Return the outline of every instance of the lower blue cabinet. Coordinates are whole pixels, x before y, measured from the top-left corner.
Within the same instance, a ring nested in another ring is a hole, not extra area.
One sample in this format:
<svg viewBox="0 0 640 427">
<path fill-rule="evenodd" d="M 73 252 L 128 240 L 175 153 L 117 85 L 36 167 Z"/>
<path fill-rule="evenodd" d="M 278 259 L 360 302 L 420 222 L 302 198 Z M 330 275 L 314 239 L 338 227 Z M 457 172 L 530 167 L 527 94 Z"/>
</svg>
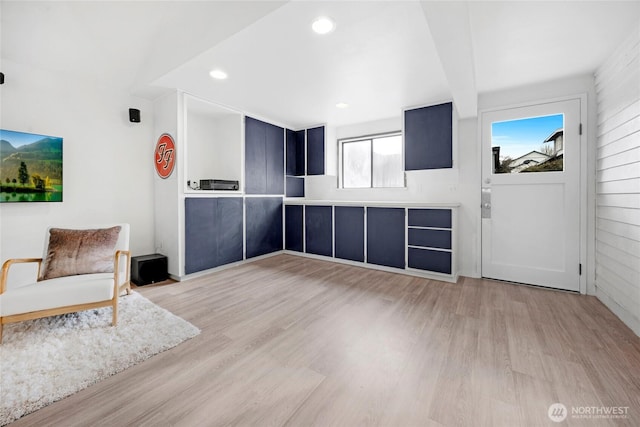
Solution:
<svg viewBox="0 0 640 427">
<path fill-rule="evenodd" d="M 306 252 L 313 254 L 333 257 L 332 206 L 317 206 L 307 205 L 305 208 L 305 236 Z"/>
<path fill-rule="evenodd" d="M 445 281 L 457 277 L 455 258 L 454 231 L 454 210 L 447 208 L 435 208 L 373 207 L 342 205 L 306 205 L 302 204 L 293 204 L 285 206 L 285 249 L 295 251 L 404 270 L 411 274 L 426 275 L 434 273 Z"/>
<path fill-rule="evenodd" d="M 242 260 L 243 256 L 242 198 L 236 197 L 229 198 L 185 198 L 185 273 L 188 274 L 216 267 L 222 265 Z"/>
<path fill-rule="evenodd" d="M 369 207 L 367 210 L 367 262 L 373 264 L 404 269 L 405 265 L 405 208 L 379 208 Z"/>
<path fill-rule="evenodd" d="M 283 249 L 283 201 L 282 197 L 246 197 L 245 202 L 246 230 L 246 258 L 250 258 L 278 251 Z"/>
<path fill-rule="evenodd" d="M 285 205 L 285 249 L 294 251 L 303 252 L 303 234 L 304 230 L 303 215 L 303 205 Z"/>
<path fill-rule="evenodd" d="M 364 207 L 339 206 L 335 206 L 335 257 L 348 260 L 364 262 L 364 240 L 365 236 L 364 221 Z"/>
<path fill-rule="evenodd" d="M 452 270 L 452 253 L 447 251 L 442 251 L 420 248 L 408 247 L 408 267 L 413 268 L 447 274 L 451 274 Z"/>
</svg>

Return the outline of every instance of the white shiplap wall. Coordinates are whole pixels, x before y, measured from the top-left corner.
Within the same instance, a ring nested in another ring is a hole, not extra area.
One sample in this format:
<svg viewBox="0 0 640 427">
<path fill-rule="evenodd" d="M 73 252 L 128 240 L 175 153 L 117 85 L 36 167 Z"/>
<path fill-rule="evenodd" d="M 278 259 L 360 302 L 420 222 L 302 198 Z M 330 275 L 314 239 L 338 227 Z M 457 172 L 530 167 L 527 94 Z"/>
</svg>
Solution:
<svg viewBox="0 0 640 427">
<path fill-rule="evenodd" d="M 595 280 L 596 296 L 624 321 L 636 334 L 640 336 L 640 31 L 636 30 L 597 71 L 595 76 L 598 110 L 598 122 L 596 164 L 596 211 Z"/>
</svg>

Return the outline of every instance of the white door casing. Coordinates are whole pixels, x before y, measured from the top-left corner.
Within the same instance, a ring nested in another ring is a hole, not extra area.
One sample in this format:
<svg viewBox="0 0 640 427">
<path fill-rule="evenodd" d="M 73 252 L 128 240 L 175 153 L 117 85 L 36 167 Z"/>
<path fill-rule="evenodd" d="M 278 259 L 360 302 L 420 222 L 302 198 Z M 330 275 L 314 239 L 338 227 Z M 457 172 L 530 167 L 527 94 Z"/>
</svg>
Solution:
<svg viewBox="0 0 640 427">
<path fill-rule="evenodd" d="M 574 291 L 580 290 L 580 216 L 581 114 L 581 102 L 579 98 L 549 102 L 528 106 L 483 112 L 481 117 L 483 216 L 482 221 L 482 277 Z M 492 123 L 542 116 L 564 114 L 563 171 L 524 173 L 493 173 Z"/>
</svg>

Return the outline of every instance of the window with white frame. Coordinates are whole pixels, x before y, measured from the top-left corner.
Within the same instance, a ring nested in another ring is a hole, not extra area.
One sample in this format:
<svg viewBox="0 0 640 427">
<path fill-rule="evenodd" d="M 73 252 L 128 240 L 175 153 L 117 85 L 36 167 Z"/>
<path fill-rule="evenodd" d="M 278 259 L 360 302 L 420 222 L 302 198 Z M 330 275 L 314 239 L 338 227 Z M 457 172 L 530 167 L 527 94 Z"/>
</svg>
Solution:
<svg viewBox="0 0 640 427">
<path fill-rule="evenodd" d="M 339 140 L 339 147 L 341 163 L 340 176 L 340 188 L 377 188 L 404 187 L 403 146 L 401 132 L 389 133 L 363 137 L 352 138 Z"/>
</svg>

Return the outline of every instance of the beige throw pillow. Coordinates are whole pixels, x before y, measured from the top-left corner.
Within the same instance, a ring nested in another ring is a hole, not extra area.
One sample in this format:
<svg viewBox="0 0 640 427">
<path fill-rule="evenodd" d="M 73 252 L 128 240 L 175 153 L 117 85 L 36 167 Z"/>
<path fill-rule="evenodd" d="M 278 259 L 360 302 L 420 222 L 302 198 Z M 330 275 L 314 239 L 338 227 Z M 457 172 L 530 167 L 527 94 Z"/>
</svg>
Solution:
<svg viewBox="0 0 640 427">
<path fill-rule="evenodd" d="M 120 225 L 105 229 L 98 229 L 76 230 L 54 228 L 50 229 L 49 242 L 46 257 L 43 263 L 39 280 L 43 280 L 66 276 L 97 273 L 113 272 L 115 248 L 121 228 Z"/>
</svg>

